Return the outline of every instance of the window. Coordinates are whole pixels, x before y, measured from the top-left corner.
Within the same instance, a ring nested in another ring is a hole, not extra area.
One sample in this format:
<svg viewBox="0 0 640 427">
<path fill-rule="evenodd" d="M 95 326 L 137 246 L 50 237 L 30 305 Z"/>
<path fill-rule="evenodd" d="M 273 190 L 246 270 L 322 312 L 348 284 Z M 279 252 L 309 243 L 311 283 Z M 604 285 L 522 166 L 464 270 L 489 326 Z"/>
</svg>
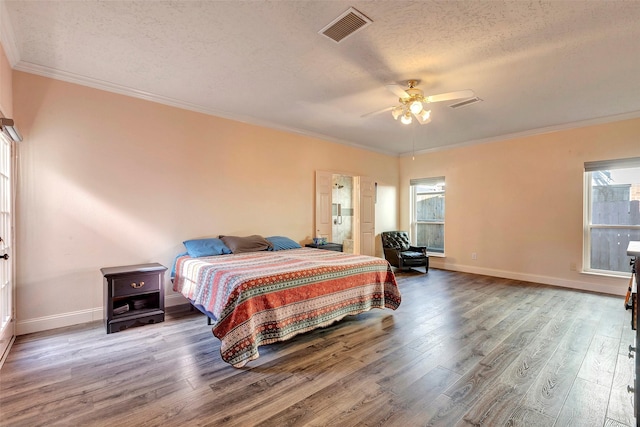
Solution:
<svg viewBox="0 0 640 427">
<path fill-rule="evenodd" d="M 411 189 L 411 210 L 412 214 L 411 223 L 411 237 L 413 242 L 418 246 L 426 246 L 429 254 L 436 255 L 444 255 L 445 211 L 445 177 L 433 177 L 435 178 L 413 179 L 410 181 Z"/>
<path fill-rule="evenodd" d="M 629 259 L 626 252 L 629 241 L 640 240 L 640 158 L 624 159 L 585 163 L 585 221 L 583 262 L 585 271 L 597 272 L 618 275 L 626 275 L 630 272 Z"/>
</svg>

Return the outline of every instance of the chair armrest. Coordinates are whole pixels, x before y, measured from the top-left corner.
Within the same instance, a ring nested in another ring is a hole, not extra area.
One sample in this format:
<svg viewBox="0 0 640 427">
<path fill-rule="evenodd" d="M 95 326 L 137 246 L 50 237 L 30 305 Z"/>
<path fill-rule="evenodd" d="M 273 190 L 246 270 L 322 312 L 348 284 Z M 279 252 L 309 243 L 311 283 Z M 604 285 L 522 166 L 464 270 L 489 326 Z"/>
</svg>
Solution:
<svg viewBox="0 0 640 427">
<path fill-rule="evenodd" d="M 428 249 L 424 246 L 410 246 L 409 249 L 410 251 L 421 252 L 425 254 L 426 256 L 426 249 Z"/>
<path fill-rule="evenodd" d="M 383 248 L 385 255 L 395 256 L 396 257 L 399 255 L 400 251 L 399 249 L 391 248 Z"/>
<path fill-rule="evenodd" d="M 397 265 L 399 261 L 399 251 L 398 249 L 390 248 L 383 248 L 384 254 L 386 259 L 393 265 Z"/>
</svg>

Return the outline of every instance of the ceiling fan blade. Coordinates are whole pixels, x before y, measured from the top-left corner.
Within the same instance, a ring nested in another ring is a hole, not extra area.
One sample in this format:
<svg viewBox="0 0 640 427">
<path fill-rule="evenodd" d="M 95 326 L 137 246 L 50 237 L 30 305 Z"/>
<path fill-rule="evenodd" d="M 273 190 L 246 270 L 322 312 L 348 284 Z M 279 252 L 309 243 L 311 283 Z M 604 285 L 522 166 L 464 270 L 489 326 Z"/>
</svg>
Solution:
<svg viewBox="0 0 640 427">
<path fill-rule="evenodd" d="M 396 84 L 388 84 L 390 85 L 386 85 L 386 88 L 400 98 L 405 99 L 405 98 L 409 98 L 410 96 L 402 87 Z"/>
<path fill-rule="evenodd" d="M 473 90 L 465 90 L 457 91 L 428 96 L 425 97 L 426 102 L 432 103 L 433 102 L 438 102 L 464 98 L 471 98 L 475 96 Z"/>
<path fill-rule="evenodd" d="M 396 107 L 392 106 L 391 107 L 387 107 L 383 109 L 367 113 L 361 116 L 361 118 L 363 118 L 378 114 L 391 110 Z"/>
</svg>

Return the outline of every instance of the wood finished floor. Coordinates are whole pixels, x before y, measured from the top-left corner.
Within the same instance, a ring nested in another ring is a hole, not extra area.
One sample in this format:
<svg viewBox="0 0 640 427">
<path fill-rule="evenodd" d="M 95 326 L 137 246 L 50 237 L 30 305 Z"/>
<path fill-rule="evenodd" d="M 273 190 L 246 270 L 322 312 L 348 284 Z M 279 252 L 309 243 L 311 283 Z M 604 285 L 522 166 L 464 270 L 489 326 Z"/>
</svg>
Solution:
<svg viewBox="0 0 640 427">
<path fill-rule="evenodd" d="M 494 278 L 432 269 L 427 276 L 419 272 L 397 274 L 403 301 L 398 311 L 374 310 L 278 344 L 261 347 L 261 357 L 240 370 L 221 362 L 218 343 L 204 317 L 183 307 L 170 309 L 165 322 L 107 335 L 100 322 L 18 337 L 0 373 L 0 426 L 404 426 L 635 426 L 631 396 L 625 388 L 633 382 L 633 359 L 628 359 L 628 346 L 635 336 L 630 327 L 630 313 L 624 310 L 622 298 Z"/>
</svg>

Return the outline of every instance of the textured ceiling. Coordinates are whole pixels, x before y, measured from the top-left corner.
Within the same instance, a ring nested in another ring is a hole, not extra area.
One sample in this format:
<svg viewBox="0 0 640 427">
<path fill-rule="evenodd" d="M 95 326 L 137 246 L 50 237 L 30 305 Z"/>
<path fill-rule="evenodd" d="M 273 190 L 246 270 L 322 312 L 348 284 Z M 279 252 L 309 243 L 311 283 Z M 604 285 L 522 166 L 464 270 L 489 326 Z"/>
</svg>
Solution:
<svg viewBox="0 0 640 427">
<path fill-rule="evenodd" d="M 352 1 L 4 1 L 2 5 L 2 41 L 15 69 L 70 81 L 228 118 L 306 134 L 387 153 L 402 154 L 533 133 L 622 118 L 640 117 L 640 1 Z M 432 122 L 426 125 L 403 125 L 388 112 L 361 118 L 363 114 L 397 104 L 397 97 L 384 88 L 387 83 L 402 83 L 417 78 L 426 95 L 471 88 L 484 102 L 453 110 L 447 106 L 455 101 L 432 104 Z M 317 32 L 352 6 L 372 19 L 374 23 L 337 44 Z"/>
</svg>

